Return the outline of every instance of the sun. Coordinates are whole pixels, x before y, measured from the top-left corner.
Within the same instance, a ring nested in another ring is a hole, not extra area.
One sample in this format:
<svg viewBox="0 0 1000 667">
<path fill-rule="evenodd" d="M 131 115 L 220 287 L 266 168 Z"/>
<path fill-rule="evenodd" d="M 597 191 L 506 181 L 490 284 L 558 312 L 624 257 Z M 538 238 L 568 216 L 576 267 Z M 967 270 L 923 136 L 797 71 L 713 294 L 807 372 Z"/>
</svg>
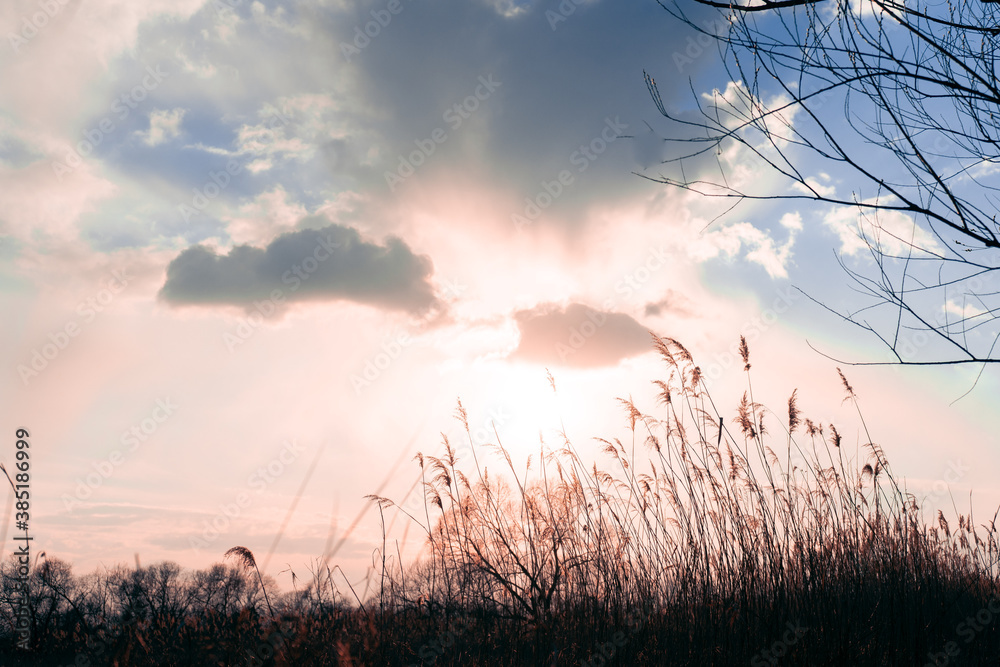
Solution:
<svg viewBox="0 0 1000 667">
<path fill-rule="evenodd" d="M 541 434 L 547 449 L 562 445 L 562 438 L 559 434 L 564 419 L 568 417 L 558 393 L 553 390 L 545 368 L 534 364 L 496 361 L 480 375 L 482 384 L 477 388 L 475 405 L 470 401 L 464 403 L 468 413 L 469 429 L 472 441 L 478 448 L 488 443 L 502 445 L 514 457 L 522 461 L 529 454 L 538 454 Z"/>
</svg>

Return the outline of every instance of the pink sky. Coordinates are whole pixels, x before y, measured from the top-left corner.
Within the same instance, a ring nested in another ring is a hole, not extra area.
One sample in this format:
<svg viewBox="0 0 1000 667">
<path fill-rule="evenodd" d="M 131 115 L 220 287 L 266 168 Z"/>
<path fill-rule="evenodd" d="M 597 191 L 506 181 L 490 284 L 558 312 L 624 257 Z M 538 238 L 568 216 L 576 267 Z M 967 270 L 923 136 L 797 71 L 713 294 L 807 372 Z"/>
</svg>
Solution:
<svg viewBox="0 0 1000 667">
<path fill-rule="evenodd" d="M 0 306 L 3 310 L 0 461 L 12 466 L 16 427 L 30 430 L 33 548 L 72 562 L 78 574 L 119 562 L 172 560 L 191 568 L 208 567 L 233 545 L 249 546 L 262 561 L 285 526 L 266 570 L 289 588 L 288 566 L 301 573 L 352 525 L 373 492 L 402 501 L 419 473 L 413 455 L 440 451 L 441 431 L 460 441 L 454 406 L 461 397 L 477 439 L 494 428 L 516 457 L 537 451 L 539 434 L 552 443 L 561 418 L 577 447 L 600 461 L 593 437 L 625 437 L 625 418 L 614 398 L 629 395 L 650 412 L 663 366 L 648 344 L 647 329 L 682 341 L 706 372 L 706 383 L 728 420 L 744 390 L 745 376 L 732 351 L 742 333 L 750 341 L 755 397 L 782 419 L 787 398 L 798 387 L 801 409 L 812 421 L 837 424 L 851 450 L 863 436 L 831 362 L 808 345 L 846 360 L 884 359 L 884 351 L 792 289 L 796 285 L 833 302 L 850 298 L 830 250 L 853 251 L 843 220 L 815 207 L 774 211 L 749 206 L 715 223 L 720 206 L 635 177 L 650 149 L 642 121 L 657 116 L 642 84 L 641 67 L 665 69 L 661 80 L 683 81 L 659 36 L 678 30 L 655 7 L 617 12 L 606 2 L 589 3 L 552 31 L 541 4 L 478 0 L 449 8 L 406 4 L 381 35 L 346 63 L 339 49 L 371 7 L 338 2 L 246 4 L 239 12 L 217 15 L 208 3 L 95 1 L 68 5 L 19 52 L 7 50 L 0 65 Z M 908 369 L 842 366 L 858 393 L 870 431 L 912 489 L 933 492 L 935 481 L 948 480 L 961 510 L 972 487 L 979 517 L 1000 504 L 996 372 L 984 374 L 974 392 L 952 405 L 976 380 L 974 368 Z M 359 580 L 381 540 L 377 513 L 370 508 L 333 560 Z M 169 75 L 123 120 L 109 110 L 158 63 Z M 440 127 L 447 133 L 414 174 L 390 189 L 384 177 Z M 78 167 L 59 175 L 52 168 L 106 117 L 117 123 Z M 18 31 L 37 6 L 20 0 L 0 9 L 0 32 Z M 211 192 L 228 160 L 241 166 L 190 220 L 179 211 Z M 511 220 L 555 191 L 563 171 L 572 174 L 529 226 Z M 306 264 L 319 234 L 344 240 L 329 256 Z M 284 300 L 274 313 L 246 295 L 265 285 Z M 476 108 L 455 128 L 443 114 L 472 97 Z M 742 178 L 760 178 L 740 154 L 722 156 Z M 630 139 L 609 134 L 595 143 L 616 115 L 629 127 Z M 275 278 L 295 266 L 303 271 L 299 288 Z M 491 72 L 502 84 L 488 94 L 476 83 Z M 448 30 L 448 18 L 476 28 L 467 36 Z M 632 48 L 600 66 L 593 53 Z M 514 48 L 527 39 L 545 68 Z M 412 557 L 419 545 L 414 525 L 404 550 Z M 546 367 L 557 380 L 558 397 L 548 387 Z"/>
</svg>

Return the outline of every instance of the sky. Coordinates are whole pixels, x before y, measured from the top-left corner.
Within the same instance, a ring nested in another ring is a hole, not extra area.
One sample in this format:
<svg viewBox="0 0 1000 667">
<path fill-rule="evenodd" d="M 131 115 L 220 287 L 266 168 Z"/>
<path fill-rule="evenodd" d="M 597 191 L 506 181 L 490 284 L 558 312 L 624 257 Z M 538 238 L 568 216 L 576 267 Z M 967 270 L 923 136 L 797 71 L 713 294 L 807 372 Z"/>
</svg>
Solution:
<svg viewBox="0 0 1000 667">
<path fill-rule="evenodd" d="M 811 203 L 726 205 L 653 182 L 676 147 L 663 139 L 678 130 L 657 111 L 642 75 L 648 71 L 670 111 L 691 115 L 701 93 L 732 90 L 715 52 L 652 0 L 411 0 L 267 2 L 244 0 L 7 0 L 0 13 L 0 362 L 0 460 L 13 469 L 17 428 L 29 432 L 32 548 L 70 562 L 79 574 L 120 563 L 174 561 L 188 568 L 207 568 L 234 545 L 247 546 L 283 588 L 325 554 L 354 582 L 362 580 L 383 537 L 377 509 L 364 496 L 379 493 L 407 508 L 420 507 L 416 453 L 440 454 L 442 434 L 469 450 L 454 413 L 459 398 L 468 413 L 473 443 L 500 441 L 518 458 L 533 452 L 562 425 L 583 453 L 601 462 L 595 437 L 623 437 L 628 426 L 616 397 L 632 396 L 641 410 L 652 411 L 664 366 L 651 347 L 649 332 L 678 339 L 691 350 L 724 417 L 733 418 L 747 381 L 735 348 L 744 334 L 751 350 L 754 397 L 780 415 L 796 387 L 804 416 L 837 427 L 854 447 L 865 437 L 835 371 L 839 364 L 857 392 L 869 430 L 909 488 L 945 508 L 974 495 L 978 516 L 1000 503 L 996 372 L 969 367 L 909 368 L 846 365 L 889 358 L 885 348 L 818 304 L 849 310 L 858 303 L 837 258 L 860 271 L 873 267 L 857 235 L 856 214 Z M 771 183 L 750 155 L 733 150 L 715 156 L 737 183 Z M 408 556 L 419 550 L 418 529 L 399 517 L 391 530 Z M 816 184 L 843 192 L 851 187 L 815 164 Z M 4 554 L 14 548 L 8 493 Z"/>
</svg>

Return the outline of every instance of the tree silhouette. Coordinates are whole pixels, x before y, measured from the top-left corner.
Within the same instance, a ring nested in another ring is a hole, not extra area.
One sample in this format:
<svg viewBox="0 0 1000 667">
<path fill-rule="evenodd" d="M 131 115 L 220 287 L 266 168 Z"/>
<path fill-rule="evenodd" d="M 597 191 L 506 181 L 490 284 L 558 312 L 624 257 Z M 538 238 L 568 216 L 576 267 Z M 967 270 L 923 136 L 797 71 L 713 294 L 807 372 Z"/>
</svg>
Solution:
<svg viewBox="0 0 1000 667">
<path fill-rule="evenodd" d="M 997 78 L 1000 43 L 1000 10 L 982 0 L 948 2 L 876 0 L 750 0 L 739 5 L 709 0 L 673 0 L 663 8 L 699 32 L 700 45 L 717 44 L 728 79 L 726 90 L 696 95 L 696 112 L 665 108 L 655 81 L 646 73 L 646 82 L 658 110 L 672 122 L 668 142 L 681 146 L 678 156 L 664 162 L 670 173 L 645 178 L 738 204 L 750 200 L 807 200 L 827 205 L 815 208 L 832 228 L 837 221 L 853 229 L 854 256 L 847 262 L 842 251 L 837 258 L 863 302 L 856 311 L 824 307 L 878 337 L 892 351 L 892 360 L 853 363 L 922 365 L 999 362 L 1000 227 L 996 218 L 1000 165 L 1000 89 Z M 749 178 L 738 174 L 741 162 L 756 169 Z M 704 11 L 716 12 L 716 21 L 704 21 Z M 674 58 L 679 67 L 694 60 L 690 57 Z"/>
</svg>

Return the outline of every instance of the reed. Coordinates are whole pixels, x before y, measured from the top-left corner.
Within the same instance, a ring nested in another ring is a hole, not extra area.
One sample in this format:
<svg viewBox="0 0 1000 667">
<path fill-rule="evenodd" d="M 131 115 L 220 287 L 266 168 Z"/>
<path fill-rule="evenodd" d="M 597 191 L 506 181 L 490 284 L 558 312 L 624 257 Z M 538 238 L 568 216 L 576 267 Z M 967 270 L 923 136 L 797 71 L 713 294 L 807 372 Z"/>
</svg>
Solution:
<svg viewBox="0 0 1000 667">
<path fill-rule="evenodd" d="M 838 368 L 846 400 L 854 404 L 865 438 L 856 457 L 845 453 L 840 429 L 812 422 L 799 411 L 797 390 L 788 400 L 787 420 L 754 401 L 749 347 L 742 337 L 740 347 L 748 388 L 726 425 L 689 351 L 674 339 L 654 337 L 654 346 L 665 363 L 668 379 L 656 381 L 659 412 L 646 415 L 630 399 L 620 399 L 628 429 L 626 439 L 603 439 L 605 466 L 583 460 L 564 432 L 554 447 L 543 442 L 522 471 L 515 467 L 509 450 L 499 441 L 488 447 L 504 475 L 493 474 L 479 456 L 460 466 L 447 439 L 442 458 L 418 455 L 427 501 L 423 520 L 410 516 L 426 533 L 428 550 L 417 577 L 397 582 L 392 599 L 399 609 L 431 605 L 448 615 L 469 614 L 514 639 L 518 632 L 530 634 L 533 661 L 558 660 L 563 647 L 598 642 L 601 628 L 620 627 L 631 610 L 645 609 L 642 627 L 673 639 L 666 645 L 650 634 L 617 649 L 620 658 L 655 660 L 647 664 L 745 663 L 760 655 L 788 622 L 811 628 L 782 657 L 786 663 L 847 659 L 858 665 L 920 659 L 946 643 L 963 616 L 987 607 L 998 593 L 996 513 L 988 524 L 976 525 L 971 513 L 959 516 L 959 529 L 953 532 L 939 511 L 936 528 L 927 526 L 915 496 L 900 486 L 880 445 L 871 439 L 853 387 Z M 997 654 L 995 619 L 964 656 Z M 472 444 L 465 408 L 459 403 L 456 414 Z M 463 655 L 438 656 L 446 664 L 461 664 Z M 499 657 L 494 664 L 517 664 Z"/>
<path fill-rule="evenodd" d="M 656 414 L 644 413 L 631 398 L 618 399 L 626 420 L 624 437 L 599 438 L 601 461 L 586 460 L 564 431 L 518 464 L 503 441 L 476 448 L 461 401 L 454 412 L 473 448 L 470 460 L 461 462 L 447 437 L 440 456 L 417 454 L 424 500 L 423 511 L 410 514 L 390 499 L 374 495 L 383 531 L 364 588 L 352 586 L 339 568 L 318 557 L 303 585 L 292 570 L 292 592 L 277 593 L 273 579 L 262 576 L 249 548 L 230 549 L 241 566 L 188 573 L 169 563 L 74 577 L 66 563 L 50 558 L 32 572 L 33 654 L 14 651 L 12 605 L 17 563 L 8 559 L 0 569 L 0 663 L 6 664 L 78 664 L 82 654 L 94 665 L 218 664 L 319 665 L 687 665 L 944 664 L 995 665 L 1000 651 L 997 513 L 983 523 L 969 509 L 953 526 L 939 509 L 927 524 L 924 509 L 899 481 L 881 446 L 869 435 L 856 391 L 838 368 L 840 383 L 858 418 L 858 429 L 817 423 L 804 413 L 795 390 L 779 415 L 754 399 L 749 345 L 740 340 L 747 390 L 731 410 L 719 411 L 690 352 L 674 339 L 653 337 L 667 378 L 655 381 Z M 386 518 L 396 512 L 420 530 L 425 548 L 416 562 L 404 564 Z M 864 433 L 853 454 L 842 432 Z"/>
</svg>

